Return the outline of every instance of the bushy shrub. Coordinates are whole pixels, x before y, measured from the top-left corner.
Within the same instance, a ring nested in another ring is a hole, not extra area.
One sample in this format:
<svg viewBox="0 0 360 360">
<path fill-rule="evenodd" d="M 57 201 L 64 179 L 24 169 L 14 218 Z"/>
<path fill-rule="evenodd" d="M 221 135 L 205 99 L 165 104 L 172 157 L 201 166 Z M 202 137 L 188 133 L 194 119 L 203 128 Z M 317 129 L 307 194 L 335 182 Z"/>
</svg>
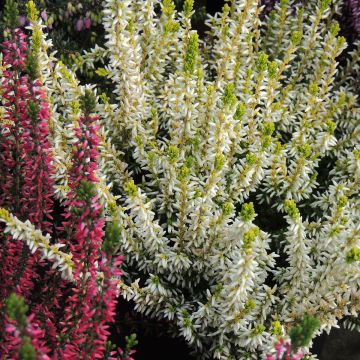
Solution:
<svg viewBox="0 0 360 360">
<path fill-rule="evenodd" d="M 357 310 L 357 280 L 354 272 L 356 267 L 358 212 L 358 155 L 358 109 L 350 81 L 337 86 L 337 57 L 346 46 L 345 39 L 339 36 L 339 25 L 330 18 L 337 12 L 338 1 L 331 9 L 329 1 L 310 1 L 303 8 L 290 1 L 276 4 L 276 12 L 261 26 L 258 1 L 234 1 L 219 14 L 206 20 L 210 30 L 207 38 L 201 41 L 191 27 L 192 1 L 186 1 L 182 12 L 177 14 L 171 1 L 163 1 L 159 17 L 156 1 L 145 1 L 141 12 L 136 11 L 138 2 L 106 1 L 104 22 L 108 43 L 85 57 L 90 67 L 95 57 L 104 59 L 103 75 L 112 80 L 114 91 L 100 97 L 98 110 L 112 145 L 102 147 L 103 169 L 118 196 L 122 234 L 121 250 L 126 256 L 126 283 L 122 291 L 135 301 L 139 310 L 157 317 L 166 318 L 176 324 L 180 333 L 205 357 L 232 358 L 257 357 L 274 339 L 271 323 L 279 319 L 286 329 L 296 324 L 307 313 L 317 315 L 323 330 L 337 324 L 338 319 Z"/>
<path fill-rule="evenodd" d="M 186 0 L 180 13 L 171 0 L 106 0 L 103 21 L 106 42 L 85 53 L 78 64 L 80 68 L 95 71 L 102 80 L 99 84 L 81 85 L 75 73 L 48 52 L 51 44 L 42 31 L 41 20 L 31 22 L 32 40 L 37 46 L 38 75 L 49 103 L 49 134 L 54 198 L 70 210 L 65 215 L 74 221 L 97 223 L 99 244 L 105 219 L 109 241 L 103 249 L 124 255 L 121 289 L 123 296 L 134 301 L 138 310 L 152 317 L 167 319 L 177 334 L 183 336 L 203 358 L 235 359 L 260 358 L 269 352 L 274 343 L 285 344 L 281 338 L 312 315 L 319 320 L 319 330 L 310 319 L 306 324 L 317 333 L 337 325 L 341 318 L 359 313 L 359 283 L 357 268 L 360 259 L 359 236 L 359 186 L 360 182 L 359 113 L 356 94 L 357 52 L 352 52 L 352 60 L 339 70 L 337 59 L 347 44 L 335 19 L 343 3 L 329 0 L 309 0 L 302 7 L 296 0 L 281 0 L 263 22 L 258 0 L 234 0 L 225 5 L 222 12 L 207 18 L 208 33 L 202 40 L 192 28 L 193 0 Z M 81 259 L 83 226 L 77 234 L 69 219 L 63 228 L 75 242 L 64 242 L 70 252 Z M 297 329 L 300 336 L 295 346 L 308 353 L 310 337 Z M 94 203 L 96 212 L 78 213 L 76 206 Z M 97 246 L 87 265 L 92 275 L 99 252 Z M 99 115 L 99 126 L 94 129 L 88 120 Z M 99 158 L 89 150 L 91 136 Z M 86 174 L 92 174 L 85 184 L 80 181 Z M 12 212 L 13 199 L 6 204 Z M 25 211 L 22 221 L 32 215 Z"/>
<path fill-rule="evenodd" d="M 31 1 L 27 5 L 29 18 L 33 27 L 32 41 L 19 29 L 8 29 L 8 40 L 2 44 L 1 91 L 0 174 L 0 219 L 1 225 L 0 274 L 0 356 L 9 359 L 93 359 L 97 358 L 116 359 L 130 359 L 129 352 L 125 354 L 108 343 L 109 325 L 114 319 L 121 259 L 112 252 L 111 242 L 113 238 L 104 234 L 105 213 L 96 190 L 98 150 L 98 117 L 90 115 L 93 111 L 91 93 L 87 92 L 80 98 L 81 112 L 77 117 L 70 156 L 73 164 L 68 168 L 69 188 L 66 199 L 62 204 L 63 218 L 57 221 L 61 214 L 53 212 L 55 197 L 54 179 L 55 169 L 49 134 L 51 124 L 49 102 L 44 84 L 39 80 L 40 74 L 39 62 L 43 45 L 41 27 L 36 21 L 38 12 Z M 10 25 L 16 24 L 16 7 L 10 7 L 7 19 Z"/>
</svg>

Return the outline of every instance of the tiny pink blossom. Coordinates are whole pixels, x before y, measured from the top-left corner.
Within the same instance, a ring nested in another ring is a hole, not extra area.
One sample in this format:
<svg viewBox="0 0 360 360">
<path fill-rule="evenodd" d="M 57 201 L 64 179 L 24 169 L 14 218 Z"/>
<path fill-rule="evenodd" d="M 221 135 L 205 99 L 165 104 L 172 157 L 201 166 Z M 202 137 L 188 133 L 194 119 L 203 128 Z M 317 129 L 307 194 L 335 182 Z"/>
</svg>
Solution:
<svg viewBox="0 0 360 360">
<path fill-rule="evenodd" d="M 46 10 L 43 10 L 40 15 L 41 15 L 41 18 L 45 21 L 47 21 L 48 17 Z"/>
<path fill-rule="evenodd" d="M 26 25 L 27 20 L 26 16 L 20 16 L 19 19 L 19 23 L 21 27 Z"/>
<path fill-rule="evenodd" d="M 91 25 L 91 19 L 88 17 L 87 16 L 84 20 L 84 24 L 86 29 L 90 29 Z"/>
<path fill-rule="evenodd" d="M 80 32 L 81 30 L 82 32 L 83 26 L 84 28 L 84 23 L 83 19 L 78 19 L 76 23 L 76 27 L 75 25 L 76 31 Z"/>
</svg>

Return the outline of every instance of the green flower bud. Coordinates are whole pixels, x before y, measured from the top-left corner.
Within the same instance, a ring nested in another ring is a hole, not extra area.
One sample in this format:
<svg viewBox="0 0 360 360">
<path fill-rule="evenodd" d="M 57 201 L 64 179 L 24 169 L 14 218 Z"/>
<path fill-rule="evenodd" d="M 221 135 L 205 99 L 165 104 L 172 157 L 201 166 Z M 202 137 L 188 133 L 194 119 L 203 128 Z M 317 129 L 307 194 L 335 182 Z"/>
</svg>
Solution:
<svg viewBox="0 0 360 360">
<path fill-rule="evenodd" d="M 321 10 L 324 11 L 328 8 L 331 2 L 331 0 L 321 0 L 320 7 Z"/>
<path fill-rule="evenodd" d="M 278 72 L 278 65 L 276 61 L 271 61 L 268 65 L 268 74 L 270 79 L 274 79 L 276 76 Z"/>
<path fill-rule="evenodd" d="M 195 158 L 192 156 L 190 155 L 186 157 L 185 160 L 185 165 L 189 168 L 191 168 L 193 165 L 195 161 Z"/>
<path fill-rule="evenodd" d="M 31 100 L 30 99 L 27 105 L 28 114 L 30 118 L 34 121 L 36 121 L 37 120 L 40 109 L 40 107 L 38 103 Z"/>
<path fill-rule="evenodd" d="M 317 84 L 316 83 L 312 83 L 309 88 L 309 93 L 314 96 L 316 96 L 318 93 L 319 89 Z"/>
<path fill-rule="evenodd" d="M 223 288 L 223 285 L 221 283 L 217 283 L 219 284 L 216 284 L 213 292 L 215 296 L 221 295 L 220 294 Z"/>
<path fill-rule="evenodd" d="M 348 199 L 345 195 L 341 195 L 338 197 L 338 201 L 337 203 L 340 208 L 341 208 L 345 207 L 348 201 Z"/>
<path fill-rule="evenodd" d="M 104 68 L 99 68 L 94 72 L 101 77 L 105 77 L 109 75 L 109 71 Z"/>
<path fill-rule="evenodd" d="M 163 2 L 162 11 L 165 15 L 169 17 L 173 15 L 175 9 L 175 5 L 173 1 L 171 0 L 164 0 Z"/>
<path fill-rule="evenodd" d="M 319 173 L 315 171 L 312 175 L 311 174 L 310 181 L 312 181 L 313 182 L 317 180 L 318 174 Z"/>
<path fill-rule="evenodd" d="M 171 19 L 165 24 L 165 33 L 175 33 L 179 30 L 180 26 L 181 25 L 177 22 Z"/>
<path fill-rule="evenodd" d="M 244 307 L 244 308 L 247 313 L 253 310 L 254 308 L 255 310 L 256 304 L 255 300 L 251 299 L 249 299 L 245 302 Z"/>
<path fill-rule="evenodd" d="M 111 215 L 115 215 L 117 210 L 117 205 L 115 201 L 111 200 L 108 203 L 108 209 Z"/>
<path fill-rule="evenodd" d="M 295 46 L 297 46 L 301 43 L 302 37 L 302 32 L 300 31 L 294 31 L 291 35 L 290 39 L 292 44 Z"/>
<path fill-rule="evenodd" d="M 271 323 L 272 331 L 273 334 L 277 336 L 284 336 L 283 331 L 280 321 L 275 321 Z"/>
<path fill-rule="evenodd" d="M 312 338 L 314 333 L 320 326 L 320 322 L 315 318 L 306 314 L 298 326 L 294 327 L 290 330 L 289 335 L 291 339 L 291 343 L 295 351 L 299 348 L 308 346 Z"/>
<path fill-rule="evenodd" d="M 39 77 L 39 67 L 38 60 L 36 54 L 32 51 L 30 51 L 27 56 L 25 61 L 25 65 L 26 71 L 29 76 L 30 80 L 34 81 L 36 79 Z"/>
<path fill-rule="evenodd" d="M 37 21 L 38 16 L 39 12 L 37 8 L 36 7 L 35 3 L 31 0 L 25 5 L 28 18 L 33 23 Z"/>
<path fill-rule="evenodd" d="M 340 31 L 340 26 L 338 22 L 336 21 L 332 23 L 330 28 L 330 32 L 333 36 L 337 36 Z"/>
<path fill-rule="evenodd" d="M 249 165 L 251 166 L 256 164 L 257 160 L 257 156 L 256 154 L 248 153 L 246 156 L 246 160 Z"/>
<path fill-rule="evenodd" d="M 234 115 L 234 119 L 241 121 L 246 112 L 246 104 L 243 102 L 241 102 L 238 106 Z"/>
<path fill-rule="evenodd" d="M 212 85 L 208 85 L 206 91 L 208 96 L 212 95 L 214 92 L 214 86 Z"/>
<path fill-rule="evenodd" d="M 138 345 L 137 335 L 134 333 L 129 336 L 125 336 L 126 346 L 126 353 L 129 353 L 131 349 Z"/>
<path fill-rule="evenodd" d="M 354 262 L 356 262 L 360 260 L 360 249 L 356 247 L 352 247 L 346 254 L 346 262 L 350 264 Z"/>
<path fill-rule="evenodd" d="M 135 32 L 134 31 L 134 19 L 132 16 L 129 20 L 127 25 L 126 26 L 125 30 L 131 33 Z"/>
<path fill-rule="evenodd" d="M 274 123 L 270 122 L 266 122 L 268 123 L 264 124 L 262 132 L 265 135 L 270 135 L 268 136 L 272 135 L 275 130 L 275 126 Z"/>
<path fill-rule="evenodd" d="M 84 95 L 80 96 L 80 104 L 81 108 L 85 115 L 86 116 L 87 116 L 93 112 L 94 112 L 96 105 L 96 98 L 92 91 L 88 89 L 86 89 Z"/>
<path fill-rule="evenodd" d="M 297 219 L 295 218 L 299 217 L 299 211 L 297 208 L 295 201 L 291 199 L 288 199 L 284 201 L 284 206 L 285 210 L 289 216 L 290 217 L 293 219 Z"/>
<path fill-rule="evenodd" d="M 182 167 L 179 172 L 178 178 L 180 181 L 184 181 L 190 174 L 190 169 L 187 167 Z"/>
<path fill-rule="evenodd" d="M 137 187 L 132 179 L 124 184 L 124 189 L 125 193 L 129 196 L 136 196 L 138 192 Z"/>
<path fill-rule="evenodd" d="M 3 17 L 5 25 L 6 28 L 13 29 L 17 28 L 19 25 L 19 15 L 18 2 L 14 0 L 6 0 L 4 8 L 4 13 Z"/>
<path fill-rule="evenodd" d="M 32 346 L 30 338 L 28 336 L 24 336 L 22 339 L 22 344 L 19 350 L 19 359 L 24 360 L 35 360 L 38 358 L 37 353 L 34 347 Z"/>
<path fill-rule="evenodd" d="M 340 35 L 337 39 L 337 44 L 339 47 L 343 47 L 346 43 L 346 41 L 345 37 L 341 36 Z"/>
<path fill-rule="evenodd" d="M 135 140 L 135 142 L 138 147 L 142 147 L 143 145 L 143 141 L 141 136 L 139 135 L 137 135 L 134 140 Z"/>
<path fill-rule="evenodd" d="M 171 163 L 175 163 L 178 160 L 179 156 L 179 149 L 175 146 L 169 146 L 168 151 L 168 156 Z"/>
<path fill-rule="evenodd" d="M 268 62 L 268 55 L 263 52 L 260 52 L 258 55 L 258 57 L 256 65 L 258 72 L 262 72 L 266 70 Z"/>
<path fill-rule="evenodd" d="M 9 211 L 3 208 L 0 208 L 0 219 L 1 219 L 6 222 L 10 221 L 11 219 L 9 212 Z"/>
<path fill-rule="evenodd" d="M 246 222 L 252 221 L 255 215 L 255 213 L 254 206 L 252 202 L 248 202 L 250 203 L 245 203 L 242 205 L 241 214 L 241 218 Z"/>
<path fill-rule="evenodd" d="M 336 127 L 336 123 L 330 120 L 327 120 L 326 122 L 327 128 L 327 132 L 331 133 L 329 134 L 334 134 Z"/>
<path fill-rule="evenodd" d="M 226 105 L 232 108 L 234 107 L 237 101 L 237 98 L 234 92 L 234 84 L 230 83 L 230 84 L 225 85 L 224 90 L 223 101 L 224 105 Z"/>
<path fill-rule="evenodd" d="M 78 186 L 75 190 L 76 195 L 80 200 L 89 201 L 98 194 L 97 193 L 97 192 L 95 184 L 89 181 L 85 180 L 81 180 Z"/>
<path fill-rule="evenodd" d="M 354 151 L 353 149 L 353 154 L 355 158 L 355 160 L 358 160 L 356 161 L 360 160 L 360 150 L 356 149 Z"/>
<path fill-rule="evenodd" d="M 277 14 L 277 11 L 273 9 L 273 10 L 270 11 L 269 16 L 269 20 L 272 21 L 274 20 Z"/>
<path fill-rule="evenodd" d="M 196 69 L 198 52 L 199 45 L 198 34 L 193 32 L 190 36 L 186 51 L 184 66 L 184 71 L 189 74 L 193 74 L 194 73 Z"/>
<path fill-rule="evenodd" d="M 223 167 L 225 163 L 225 156 L 222 154 L 217 154 L 215 157 L 214 169 L 217 171 L 220 171 Z"/>
<path fill-rule="evenodd" d="M 227 14 L 229 14 L 231 9 L 230 8 L 228 4 L 226 2 L 222 8 L 222 11 L 225 17 L 229 15 Z"/>
<path fill-rule="evenodd" d="M 262 334 L 265 330 L 266 329 L 264 325 L 260 324 L 257 324 L 253 330 L 251 331 L 253 332 L 251 332 L 253 336 L 257 336 Z"/>
<path fill-rule="evenodd" d="M 233 210 L 233 206 L 231 202 L 225 202 L 222 207 L 222 213 L 226 216 L 232 215 L 231 214 Z"/>
<path fill-rule="evenodd" d="M 310 144 L 304 143 L 306 144 L 304 144 L 298 148 L 299 153 L 302 157 L 306 159 L 309 158 L 312 153 L 312 149 Z"/>
<path fill-rule="evenodd" d="M 108 103 L 110 98 L 109 98 L 105 92 L 103 92 L 102 94 L 101 92 L 100 99 L 104 102 L 102 103 L 106 104 Z"/>
<path fill-rule="evenodd" d="M 183 12 L 185 17 L 189 17 L 190 16 L 193 9 L 194 1 L 195 0 L 185 0 L 183 8 Z"/>
<path fill-rule="evenodd" d="M 108 256 L 109 256 L 113 255 L 114 251 L 115 251 L 117 246 L 120 242 L 121 238 L 121 229 L 118 223 L 116 222 L 109 222 L 106 224 L 104 240 L 102 246 L 103 249 Z"/>
<path fill-rule="evenodd" d="M 27 322 L 27 315 L 28 307 L 25 303 L 23 297 L 19 296 L 14 293 L 13 293 L 7 298 L 6 303 L 6 312 L 10 320 L 16 321 L 17 324 L 21 327 L 25 327 Z"/>
<path fill-rule="evenodd" d="M 255 239 L 257 235 L 257 232 L 253 230 L 250 230 L 244 234 L 243 246 L 242 247 L 245 252 L 248 252 L 250 249 L 251 251 L 252 244 Z"/>
<path fill-rule="evenodd" d="M 263 135 L 262 138 L 262 142 L 261 144 L 263 149 L 267 149 L 271 144 L 272 140 L 271 136 Z"/>
<path fill-rule="evenodd" d="M 183 319 L 183 326 L 186 328 L 191 328 L 192 324 L 191 318 L 187 317 Z"/>
</svg>

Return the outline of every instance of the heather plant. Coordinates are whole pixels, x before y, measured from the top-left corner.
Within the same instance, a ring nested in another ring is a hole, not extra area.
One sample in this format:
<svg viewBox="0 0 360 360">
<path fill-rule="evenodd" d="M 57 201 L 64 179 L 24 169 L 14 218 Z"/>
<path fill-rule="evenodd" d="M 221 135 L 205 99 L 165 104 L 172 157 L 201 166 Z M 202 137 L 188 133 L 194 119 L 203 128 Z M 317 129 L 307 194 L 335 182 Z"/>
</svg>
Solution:
<svg viewBox="0 0 360 360">
<path fill-rule="evenodd" d="M 69 184 L 66 200 L 60 206 L 62 214 L 53 211 L 56 200 L 54 182 L 55 170 L 51 144 L 51 108 L 40 64 L 43 57 L 42 26 L 37 21 L 38 12 L 32 0 L 27 5 L 28 18 L 33 26 L 31 41 L 16 25 L 17 19 L 16 7 L 12 1 L 7 14 L 8 38 L 2 45 L 1 87 L 0 170 L 1 185 L 0 190 L 0 239 L 1 243 L 0 262 L 1 283 L 0 288 L 0 355 L 10 359 L 92 359 L 96 358 L 113 359 L 130 359 L 131 351 L 114 348 L 109 340 L 109 326 L 114 320 L 116 300 L 118 296 L 121 258 L 112 251 L 112 234 L 105 235 L 105 218 L 104 209 L 96 189 L 98 152 L 98 117 L 92 115 L 94 102 L 91 92 L 87 91 L 79 97 L 78 115 L 74 120 L 73 144 L 70 154 L 72 166 L 68 168 Z"/>
<path fill-rule="evenodd" d="M 306 354 L 308 359 L 316 359 L 308 353 L 312 336 L 337 325 L 342 317 L 359 313 L 359 283 L 357 267 L 360 259 L 359 236 L 359 112 L 351 64 L 357 64 L 356 51 L 345 68 L 339 68 L 337 58 L 347 46 L 335 17 L 343 2 L 327 0 L 310 0 L 302 5 L 292 0 L 281 0 L 263 21 L 258 0 L 233 0 L 224 5 L 223 11 L 205 20 L 209 30 L 203 40 L 192 28 L 193 0 L 186 0 L 180 12 L 171 0 L 105 0 L 103 15 L 106 42 L 84 53 L 77 67 L 94 70 L 103 79 L 100 83 L 82 85 L 74 72 L 49 52 L 51 42 L 43 31 L 43 21 L 30 1 L 28 6 L 29 30 L 32 45 L 29 57 L 25 45 L 18 46 L 20 55 L 24 51 L 24 64 L 5 64 L 2 76 L 7 91 L 8 81 L 15 91 L 8 91 L 8 96 L 21 92 L 24 70 L 15 69 L 37 60 L 36 77 L 46 93 L 42 102 L 48 104 L 46 116 L 50 149 L 51 162 L 43 162 L 49 174 L 53 200 L 63 205 L 65 220 L 55 230 L 54 243 L 24 199 L 24 212 L 15 213 L 13 196 L 21 193 L 28 162 L 26 150 L 11 163 L 14 149 L 25 149 L 26 137 L 32 130 L 22 130 L 21 120 L 2 127 L 1 135 L 11 147 L 6 158 L 9 162 L 0 176 L 12 178 L 10 187 L 1 188 L 2 205 L 15 214 L 2 210 L 1 217 L 6 224 L 6 245 L 22 240 L 58 266 L 64 279 L 54 279 L 55 274 L 41 271 L 38 282 L 59 293 L 61 320 L 50 316 L 51 344 L 61 358 L 74 358 L 75 354 L 103 356 L 113 348 L 96 342 L 97 338 L 105 341 L 108 332 L 106 325 L 113 317 L 118 262 L 115 254 L 124 254 L 123 273 L 120 285 L 123 296 L 134 301 L 136 309 L 151 317 L 166 319 L 176 334 L 185 338 L 201 358 L 240 359 L 266 357 L 276 343 L 278 356 Z M 31 339 L 31 329 L 37 312 L 19 325 L 9 314 L 4 320 L 12 329 L 28 327 L 26 331 L 16 332 L 16 343 L 37 347 Z M 3 104 L 5 121 L 13 116 L 40 119 L 29 106 L 18 115 L 12 101 Z M 26 286 L 25 300 L 41 310 L 43 306 L 32 299 L 31 284 Z M 58 316 L 51 307 L 45 313 Z M 11 252 L 20 256 L 20 251 L 16 246 Z M 293 345 L 288 345 L 286 334 L 290 335 Z M 61 257 L 69 259 L 66 267 Z"/>
<path fill-rule="evenodd" d="M 119 251 L 125 255 L 123 294 L 136 303 L 136 309 L 154 317 L 166 319 L 204 358 L 259 358 L 277 341 L 271 322 L 279 321 L 287 333 L 307 314 L 316 315 L 320 323 L 319 333 L 336 325 L 345 315 L 357 314 L 359 293 L 357 273 L 359 231 L 358 110 L 353 85 L 348 77 L 340 84 L 337 58 L 346 47 L 345 39 L 339 35 L 340 26 L 333 18 L 339 10 L 341 2 L 309 1 L 303 6 L 294 1 L 281 1 L 264 23 L 260 20 L 261 8 L 256 0 L 229 1 L 220 13 L 207 18 L 208 35 L 202 40 L 191 27 L 193 1 L 185 1 L 182 11 L 177 12 L 172 1 L 124 1 L 106 0 L 104 9 L 105 45 L 84 54 L 82 62 L 106 78 L 110 90 L 98 95 L 96 109 L 101 118 L 100 154 L 103 183 L 99 187 L 109 212 L 120 228 Z M 58 115 L 71 130 L 71 105 L 77 93 L 82 91 L 74 73 L 59 63 L 54 71 L 62 86 L 55 88 Z M 62 167 L 55 175 L 59 196 L 67 181 L 65 166 L 69 160 L 66 156 L 71 137 L 66 142 L 56 141 L 55 148 Z M 301 351 L 308 352 L 309 342 Z"/>
</svg>

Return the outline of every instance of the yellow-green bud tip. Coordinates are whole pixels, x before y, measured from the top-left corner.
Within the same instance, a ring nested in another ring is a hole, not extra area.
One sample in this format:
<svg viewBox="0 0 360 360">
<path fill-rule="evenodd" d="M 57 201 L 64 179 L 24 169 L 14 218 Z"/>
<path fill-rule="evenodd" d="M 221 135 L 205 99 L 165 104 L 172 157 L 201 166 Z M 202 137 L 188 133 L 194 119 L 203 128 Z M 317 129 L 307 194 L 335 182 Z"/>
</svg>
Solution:
<svg viewBox="0 0 360 360">
<path fill-rule="evenodd" d="M 241 216 L 244 221 L 250 221 L 254 219 L 255 213 L 254 206 L 252 202 L 248 202 L 250 203 L 244 203 L 242 206 L 241 212 Z"/>
<path fill-rule="evenodd" d="M 134 196 L 137 195 L 137 187 L 132 179 L 124 184 L 124 190 L 126 194 L 130 196 Z"/>
<path fill-rule="evenodd" d="M 347 263 L 351 263 L 356 262 L 360 260 L 360 249 L 356 247 L 351 248 L 346 254 L 346 261 Z"/>
<path fill-rule="evenodd" d="M 284 203 L 285 210 L 290 217 L 294 219 L 298 217 L 299 215 L 299 211 L 297 208 L 295 201 L 291 199 L 286 199 Z"/>
<path fill-rule="evenodd" d="M 9 210 L 3 209 L 5 208 L 0 208 L 0 219 L 6 222 L 10 221 L 11 217 L 10 219 L 10 215 L 8 211 Z"/>
</svg>

